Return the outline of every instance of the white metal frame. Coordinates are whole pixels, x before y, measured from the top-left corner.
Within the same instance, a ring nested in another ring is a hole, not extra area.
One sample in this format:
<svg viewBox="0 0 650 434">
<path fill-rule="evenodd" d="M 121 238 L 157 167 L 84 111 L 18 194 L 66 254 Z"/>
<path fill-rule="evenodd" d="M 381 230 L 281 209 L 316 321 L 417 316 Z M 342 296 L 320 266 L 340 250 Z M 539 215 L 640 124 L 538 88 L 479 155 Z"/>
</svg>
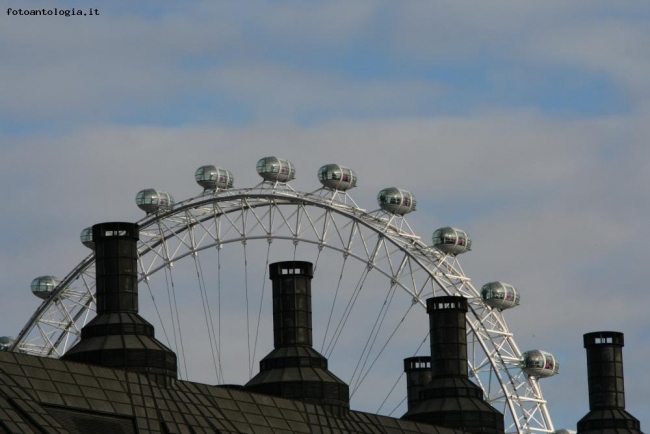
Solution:
<svg viewBox="0 0 650 434">
<path fill-rule="evenodd" d="M 425 300 L 435 295 L 461 295 L 469 299 L 468 338 L 469 375 L 483 389 L 487 400 L 506 415 L 506 432 L 528 432 L 551 433 L 554 428 L 538 383 L 520 370 L 520 352 L 501 312 L 484 304 L 480 295 L 465 275 L 457 258 L 426 245 L 413 231 L 403 217 L 388 214 L 380 210 L 369 212 L 359 208 L 346 192 L 334 192 L 324 189 L 309 193 L 296 192 L 288 184 L 264 182 L 253 188 L 207 192 L 175 205 L 165 212 L 149 215 L 138 222 L 140 229 L 139 256 L 141 281 L 175 262 L 204 250 L 236 242 L 288 240 L 297 243 L 312 243 L 319 249 L 328 248 L 367 264 L 368 268 L 383 274 L 391 283 L 409 294 L 413 302 L 425 307 Z M 59 357 L 79 338 L 81 329 L 94 309 L 94 257 L 92 253 L 64 278 L 51 297 L 45 300 L 29 320 L 14 342 L 11 350 L 42 356 Z"/>
</svg>

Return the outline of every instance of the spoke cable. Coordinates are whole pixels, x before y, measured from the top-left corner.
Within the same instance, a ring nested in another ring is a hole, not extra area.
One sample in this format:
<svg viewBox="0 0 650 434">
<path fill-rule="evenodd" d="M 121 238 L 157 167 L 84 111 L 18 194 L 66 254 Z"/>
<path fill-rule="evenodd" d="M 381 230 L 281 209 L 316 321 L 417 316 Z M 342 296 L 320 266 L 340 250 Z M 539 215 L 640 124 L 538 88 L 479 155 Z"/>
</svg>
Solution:
<svg viewBox="0 0 650 434">
<path fill-rule="evenodd" d="M 358 382 L 364 369 L 375 343 L 389 307 L 392 301 L 395 292 L 396 284 L 391 284 L 378 314 L 363 349 L 349 382 L 353 386 L 355 377 L 358 371 L 360 376 L 357 379 Z M 353 390 L 357 388 L 354 386 Z M 361 364 L 361 370 L 359 368 Z"/>
<path fill-rule="evenodd" d="M 174 352 L 178 354 L 178 344 L 176 323 L 175 321 L 176 319 L 173 312 L 172 302 L 171 291 L 169 280 L 166 266 L 164 272 L 166 283 L 170 314 L 172 322 L 172 326 L 174 338 Z"/>
<path fill-rule="evenodd" d="M 165 271 L 169 273 L 169 281 L 171 284 L 171 291 L 173 299 L 174 308 L 176 315 L 177 319 L 178 333 L 178 339 L 180 343 L 184 369 L 185 373 L 185 378 L 187 379 L 189 378 L 187 370 L 186 354 L 184 349 L 184 345 L 181 326 L 180 320 L 180 316 L 178 310 L 178 305 L 176 297 L 175 288 L 173 277 L 171 270 L 171 266 L 168 266 Z"/>
<path fill-rule="evenodd" d="M 358 389 L 361 384 L 365 379 L 381 355 L 396 333 L 401 325 L 402 325 L 406 317 L 409 313 L 412 308 L 417 304 L 413 302 L 409 307 L 393 331 L 383 346 L 376 356 L 368 369 L 358 382 L 355 389 L 351 392 L 350 399 Z"/>
<path fill-rule="evenodd" d="M 345 257 L 342 265 L 340 274 L 331 309 L 329 315 L 325 332 L 323 338 L 323 342 L 321 346 L 321 352 L 325 353 L 325 343 L 328 333 L 335 306 L 336 301 L 342 281 L 345 268 L 347 261 L 347 257 Z"/>
<path fill-rule="evenodd" d="M 258 340 L 259 332 L 259 328 L 261 319 L 261 315 L 265 290 L 265 286 L 267 278 L 267 273 L 269 266 L 269 261 L 270 249 L 271 243 L 268 243 L 267 249 L 266 260 L 264 271 L 263 283 L 258 314 L 254 345 L 253 354 L 253 363 L 255 362 L 256 352 Z"/>
<path fill-rule="evenodd" d="M 406 400 L 408 396 L 405 396 L 398 404 L 388 415 L 390 417 Z"/>
<path fill-rule="evenodd" d="M 377 331 L 369 349 L 366 355 L 366 359 L 365 359 L 360 372 L 363 372 L 366 366 L 372 350 L 374 346 L 379 334 L 379 330 L 380 330 L 386 317 L 391 304 L 395 296 L 397 287 L 396 285 L 393 285 L 392 292 L 389 299 L 385 310 L 384 311 L 383 316 L 379 325 Z M 359 381 L 356 387 L 360 386 L 360 381 Z M 370 371 L 370 367 L 364 376 Z M 391 335 L 389 339 L 393 336 Z"/>
<path fill-rule="evenodd" d="M 329 350 L 329 352 L 326 357 L 330 358 L 338 341 L 349 318 L 354 306 L 363 287 L 370 270 L 366 267 L 360 278 L 352 295 L 348 303 L 341 319 L 334 333 L 326 351 Z"/>
<path fill-rule="evenodd" d="M 175 289 L 175 285 L 170 267 L 169 271 L 172 293 L 174 301 L 174 306 L 176 313 L 179 332 L 179 341 L 181 346 L 181 350 L 183 359 L 183 363 L 185 374 L 186 379 L 189 379 L 187 368 L 186 353 L 184 347 L 183 337 L 182 333 L 180 317 L 178 310 L 178 305 L 176 297 Z"/>
<path fill-rule="evenodd" d="M 318 248 L 318 252 L 315 260 L 314 263 L 313 270 L 315 276 L 316 272 L 320 255 L 323 249 L 323 247 L 319 245 Z"/>
<path fill-rule="evenodd" d="M 243 241 L 244 257 L 245 288 L 246 310 L 246 321 L 247 337 L 248 357 L 249 381 L 252 377 L 253 368 L 251 358 L 250 330 L 249 311 L 249 306 L 248 283 L 248 261 L 246 244 L 246 240 Z"/>
<path fill-rule="evenodd" d="M 217 333 L 218 337 L 217 342 L 217 350 L 219 354 L 222 354 L 222 350 L 221 331 L 221 254 L 220 256 L 221 249 L 221 245 L 217 245 L 217 267 L 218 273 L 217 282 L 217 293 L 218 315 Z M 222 361 L 219 357 L 219 366 L 221 374 L 222 379 L 225 384 L 225 377 L 223 371 Z"/>
<path fill-rule="evenodd" d="M 406 373 L 402 371 L 393 385 L 377 410 L 376 412 L 378 415 L 384 405 L 403 376 Z M 414 352 L 412 357 L 415 357 L 428 338 L 430 333 L 428 331 L 424 338 Z M 392 410 L 389 415 L 390 415 L 404 402 L 404 398 L 395 409 Z"/>
<path fill-rule="evenodd" d="M 217 382 L 222 382 L 222 379 L 220 378 L 217 360 L 220 356 L 219 352 L 215 352 L 215 348 L 214 327 L 208 301 L 208 296 L 203 275 L 200 259 L 197 255 L 193 255 L 194 257 L 195 266 L 199 287 L 206 325 L 207 330 L 210 343 L 211 351 Z"/>
<path fill-rule="evenodd" d="M 166 342 L 170 343 L 170 341 L 163 321 L 162 320 L 159 309 L 158 310 L 157 304 L 149 283 L 148 278 L 147 279 L 143 279 L 146 285 L 151 297 L 155 310 L 162 328 L 164 336 L 165 336 Z"/>
<path fill-rule="evenodd" d="M 294 246 L 293 259 L 294 263 L 296 261 L 296 257 L 298 241 L 296 240 L 293 241 Z"/>
</svg>

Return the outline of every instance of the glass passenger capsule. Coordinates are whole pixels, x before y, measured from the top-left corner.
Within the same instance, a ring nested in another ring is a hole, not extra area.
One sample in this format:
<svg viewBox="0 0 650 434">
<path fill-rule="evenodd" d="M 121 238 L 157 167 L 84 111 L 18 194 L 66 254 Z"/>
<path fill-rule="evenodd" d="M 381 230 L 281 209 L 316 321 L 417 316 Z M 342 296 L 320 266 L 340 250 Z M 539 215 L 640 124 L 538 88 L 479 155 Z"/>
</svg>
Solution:
<svg viewBox="0 0 650 434">
<path fill-rule="evenodd" d="M 80 235 L 80 239 L 83 245 L 88 248 L 90 249 L 94 249 L 94 243 L 92 235 L 92 227 L 86 227 L 81 231 Z"/>
<path fill-rule="evenodd" d="M 287 182 L 293 180 L 295 177 L 295 168 L 292 163 L 287 160 L 278 158 L 273 156 L 265 157 L 259 160 L 256 167 L 258 173 L 264 180 L 274 182 Z"/>
<path fill-rule="evenodd" d="M 521 369 L 527 374 L 538 378 L 544 378 L 552 376 L 559 372 L 559 364 L 553 355 L 545 351 L 537 350 L 531 350 L 523 353 L 520 360 Z"/>
<path fill-rule="evenodd" d="M 50 295 L 60 283 L 60 279 L 56 277 L 52 276 L 41 276 L 32 280 L 30 287 L 33 294 L 42 299 L 47 299 Z"/>
<path fill-rule="evenodd" d="M 404 215 L 415 210 L 417 201 L 411 193 L 405 190 L 394 187 L 386 188 L 380 191 L 377 197 L 378 203 L 383 210 L 396 215 Z"/>
<path fill-rule="evenodd" d="M 465 231 L 451 227 L 444 227 L 436 230 L 433 234 L 432 239 L 434 247 L 448 254 L 458 255 L 467 251 L 471 250 L 471 239 Z"/>
<path fill-rule="evenodd" d="M 206 165 L 198 168 L 195 172 L 195 179 L 198 184 L 206 190 L 227 189 L 234 187 L 234 178 L 231 172 L 223 168 L 212 166 L 214 165 Z"/>
<path fill-rule="evenodd" d="M 174 203 L 173 197 L 165 191 L 153 189 L 146 189 L 138 192 L 135 199 L 137 206 L 148 214 L 149 214 L 170 209 Z"/>
<path fill-rule="evenodd" d="M 325 187 L 334 190 L 345 191 L 355 187 L 357 183 L 357 177 L 355 173 L 352 169 L 336 164 L 328 164 L 321 167 L 318 172 L 318 179 Z"/>
<path fill-rule="evenodd" d="M 13 344 L 13 340 L 11 337 L 5 336 L 1 336 L 0 339 L 0 351 L 8 351 L 12 344 Z"/>
<path fill-rule="evenodd" d="M 520 301 L 520 295 L 515 287 L 506 283 L 495 281 L 497 282 L 490 282 L 483 285 L 481 289 L 481 296 L 485 303 L 490 307 L 502 310 L 508 309 L 519 305 Z"/>
</svg>

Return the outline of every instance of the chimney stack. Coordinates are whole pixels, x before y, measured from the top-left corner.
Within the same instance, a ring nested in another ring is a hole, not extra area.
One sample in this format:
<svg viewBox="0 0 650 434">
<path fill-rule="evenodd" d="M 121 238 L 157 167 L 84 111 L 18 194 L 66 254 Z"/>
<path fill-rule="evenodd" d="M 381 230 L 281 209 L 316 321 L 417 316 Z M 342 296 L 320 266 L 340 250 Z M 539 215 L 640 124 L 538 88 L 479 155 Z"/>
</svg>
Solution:
<svg viewBox="0 0 650 434">
<path fill-rule="evenodd" d="M 427 356 L 418 356 L 404 359 L 404 372 L 406 373 L 407 387 L 408 409 L 409 411 L 414 408 L 419 401 L 419 393 L 431 380 L 432 376 L 431 357 Z"/>
<path fill-rule="evenodd" d="M 327 359 L 312 348 L 311 283 L 313 275 L 312 263 L 300 261 L 287 261 L 270 264 L 269 269 L 272 282 L 273 308 L 274 350 L 260 361 L 260 372 L 244 386 L 244 390 L 317 404 L 336 414 L 341 414 L 349 410 L 349 386 L 329 371 Z"/>
<path fill-rule="evenodd" d="M 401 418 L 456 429 L 461 429 L 471 433 L 486 433 L 495 434 L 504 432 L 504 418 L 500 412 L 483 400 L 483 391 L 468 378 L 466 327 L 466 313 L 468 309 L 467 298 L 455 296 L 442 296 L 427 299 L 427 307 L 430 323 L 431 363 L 431 381 L 420 390 L 418 402 Z"/>
<path fill-rule="evenodd" d="M 138 305 L 137 242 L 139 238 L 139 228 L 137 224 L 120 222 L 95 224 L 92 229 L 95 252 L 96 280 L 96 300 L 97 316 L 81 329 L 81 340 L 65 354 L 61 359 L 113 368 L 120 368 L 148 375 L 150 379 L 160 384 L 167 384 L 173 379 L 177 379 L 177 359 L 174 353 L 155 338 L 154 327 L 138 314 Z"/>
<path fill-rule="evenodd" d="M 587 351 L 587 360 L 589 399 L 590 412 L 578 422 L 578 434 L 592 434 L 609 432 L 641 434 L 640 427 L 640 422 L 625 410 L 625 399 L 622 349 L 624 345 L 624 333 L 609 331 L 601 331 L 584 334 L 584 346 Z"/>
</svg>

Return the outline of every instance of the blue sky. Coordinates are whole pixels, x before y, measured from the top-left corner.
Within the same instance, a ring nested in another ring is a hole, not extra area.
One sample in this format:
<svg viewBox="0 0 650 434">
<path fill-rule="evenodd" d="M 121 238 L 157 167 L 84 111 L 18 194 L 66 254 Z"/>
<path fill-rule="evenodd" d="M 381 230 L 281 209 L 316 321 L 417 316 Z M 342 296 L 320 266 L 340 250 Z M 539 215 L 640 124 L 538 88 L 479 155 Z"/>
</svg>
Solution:
<svg viewBox="0 0 650 434">
<path fill-rule="evenodd" d="M 462 225 L 475 238 L 475 250 L 462 261 L 475 286 L 497 278 L 515 284 L 522 291 L 522 306 L 507 316 L 520 348 L 544 348 L 561 356 L 563 374 L 542 384 L 556 428 L 571 428 L 588 411 L 583 333 L 608 328 L 626 333 L 625 355 L 628 408 L 648 430 L 649 379 L 643 362 L 648 358 L 647 280 L 650 140 L 650 7 L 643 1 L 495 1 L 491 2 L 285 1 L 218 2 L 121 1 L 96 3 L 100 16 L 74 17 L 6 16 L 5 8 L 88 7 L 87 2 L 2 0 L 0 16 L 0 161 L 3 198 L 0 299 L 4 306 L 0 335 L 16 335 L 39 303 L 27 288 L 32 278 L 42 274 L 64 275 L 88 253 L 76 240 L 81 229 L 99 221 L 141 218 L 132 201 L 137 191 L 151 186 L 171 191 L 178 200 L 197 194 L 191 175 L 203 163 L 227 167 L 235 174 L 237 187 L 257 184 L 254 163 L 266 154 L 290 158 L 298 168 L 298 189 L 314 190 L 316 168 L 333 161 L 355 168 L 361 181 L 354 195 L 362 206 L 372 210 L 377 190 L 395 183 L 415 193 L 420 207 L 410 220 L 425 239 L 437 226 Z"/>
</svg>

